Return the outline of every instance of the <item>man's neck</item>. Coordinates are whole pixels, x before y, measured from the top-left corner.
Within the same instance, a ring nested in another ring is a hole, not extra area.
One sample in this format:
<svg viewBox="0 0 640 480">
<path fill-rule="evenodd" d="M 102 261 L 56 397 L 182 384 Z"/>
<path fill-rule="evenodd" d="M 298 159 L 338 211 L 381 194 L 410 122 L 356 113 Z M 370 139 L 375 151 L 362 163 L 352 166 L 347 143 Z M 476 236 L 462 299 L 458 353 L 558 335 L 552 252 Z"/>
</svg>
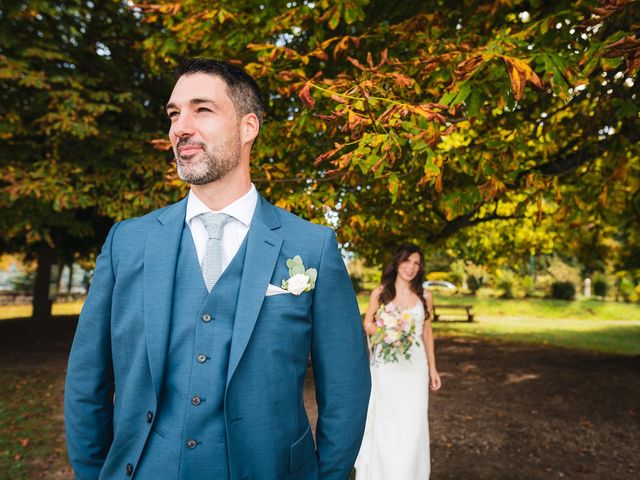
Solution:
<svg viewBox="0 0 640 480">
<path fill-rule="evenodd" d="M 231 172 L 223 178 L 217 181 L 201 185 L 192 185 L 191 189 L 196 196 L 209 208 L 213 211 L 219 211 L 243 196 L 250 190 L 251 186 L 250 176 L 246 173 L 240 171 L 238 172 Z"/>
</svg>

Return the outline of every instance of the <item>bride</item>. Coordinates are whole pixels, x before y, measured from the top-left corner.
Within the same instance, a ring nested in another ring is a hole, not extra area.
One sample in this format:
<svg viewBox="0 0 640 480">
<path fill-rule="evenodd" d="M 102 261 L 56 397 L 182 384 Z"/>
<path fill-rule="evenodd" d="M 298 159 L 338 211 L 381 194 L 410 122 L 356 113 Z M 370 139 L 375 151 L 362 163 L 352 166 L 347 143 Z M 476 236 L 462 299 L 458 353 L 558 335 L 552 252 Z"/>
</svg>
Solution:
<svg viewBox="0 0 640 480">
<path fill-rule="evenodd" d="M 415 337 L 417 341 L 409 348 L 410 358 L 398 354 L 398 362 L 385 363 L 378 347 L 374 349 L 371 362 L 372 388 L 363 442 L 356 463 L 356 480 L 424 480 L 429 478 L 430 471 L 429 435 L 427 414 L 428 408 L 428 390 L 437 391 L 442 385 L 436 366 L 433 335 L 430 321 L 433 308 L 432 293 L 423 291 L 424 272 L 422 251 L 412 243 L 401 246 L 383 273 L 381 285 L 372 292 L 368 309 L 365 315 L 364 326 L 369 337 L 375 335 L 378 328 L 375 322 L 375 315 L 381 305 L 393 305 L 402 312 L 410 312 L 415 322 Z"/>
</svg>

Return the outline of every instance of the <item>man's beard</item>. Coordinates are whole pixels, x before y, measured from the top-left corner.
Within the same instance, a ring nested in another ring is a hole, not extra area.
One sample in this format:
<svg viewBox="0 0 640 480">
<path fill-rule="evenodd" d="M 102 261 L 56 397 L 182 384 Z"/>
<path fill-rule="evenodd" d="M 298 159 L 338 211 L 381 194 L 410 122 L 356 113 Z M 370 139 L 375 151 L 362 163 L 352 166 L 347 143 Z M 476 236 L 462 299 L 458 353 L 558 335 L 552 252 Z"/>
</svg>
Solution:
<svg viewBox="0 0 640 480">
<path fill-rule="evenodd" d="M 211 151 L 204 142 L 192 142 L 187 138 L 181 139 L 177 144 L 176 149 L 182 146 L 192 144 L 202 146 L 201 159 L 194 161 L 196 154 L 192 158 L 181 160 L 179 152 L 176 156 L 177 173 L 182 180 L 192 185 L 201 185 L 217 181 L 224 177 L 240 163 L 240 142 L 238 137 L 234 136 L 222 145 L 217 148 L 215 152 Z"/>
</svg>

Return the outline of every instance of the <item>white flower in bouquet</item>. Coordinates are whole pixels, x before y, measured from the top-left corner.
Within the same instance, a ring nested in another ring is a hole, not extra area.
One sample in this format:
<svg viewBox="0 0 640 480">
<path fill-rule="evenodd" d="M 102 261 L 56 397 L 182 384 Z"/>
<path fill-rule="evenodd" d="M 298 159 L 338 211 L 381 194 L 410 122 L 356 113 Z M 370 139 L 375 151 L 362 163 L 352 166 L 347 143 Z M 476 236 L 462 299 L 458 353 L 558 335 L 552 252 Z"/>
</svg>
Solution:
<svg viewBox="0 0 640 480">
<path fill-rule="evenodd" d="M 384 342 L 388 344 L 393 344 L 399 340 L 401 335 L 401 332 L 396 330 L 387 330 L 387 331 L 384 337 Z"/>
<path fill-rule="evenodd" d="M 398 325 L 398 318 L 393 315 L 392 314 L 387 312 L 383 312 L 381 315 L 381 318 L 385 327 L 392 329 L 396 328 Z"/>
<path fill-rule="evenodd" d="M 372 345 L 376 346 L 377 354 L 385 363 L 398 361 L 398 354 L 402 355 L 407 359 L 411 357 L 410 347 L 418 342 L 415 336 L 415 319 L 410 309 L 401 310 L 392 304 L 382 305 L 377 311 L 374 319 L 377 326 L 377 332 L 371 336 Z"/>
</svg>

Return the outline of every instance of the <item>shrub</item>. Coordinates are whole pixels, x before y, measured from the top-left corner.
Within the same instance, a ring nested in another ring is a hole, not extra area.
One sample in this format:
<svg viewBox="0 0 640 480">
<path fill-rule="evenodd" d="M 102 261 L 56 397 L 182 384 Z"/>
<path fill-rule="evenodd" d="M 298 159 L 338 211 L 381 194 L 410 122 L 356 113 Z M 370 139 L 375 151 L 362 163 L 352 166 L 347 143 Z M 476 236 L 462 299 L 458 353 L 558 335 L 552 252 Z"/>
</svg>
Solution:
<svg viewBox="0 0 640 480">
<path fill-rule="evenodd" d="M 619 294 L 625 302 L 631 302 L 636 301 L 635 287 L 632 279 L 626 276 L 621 278 L 620 279 L 618 285 L 618 292 Z"/>
<path fill-rule="evenodd" d="M 463 260 L 458 260 L 450 265 L 450 270 L 449 275 L 450 281 L 460 288 L 462 288 L 465 286 L 466 278 L 465 264 Z"/>
<path fill-rule="evenodd" d="M 563 282 L 571 282 L 576 287 L 580 285 L 582 281 L 580 271 L 577 267 L 572 266 L 564 262 L 559 257 L 554 257 L 551 261 L 547 271 L 556 281 Z"/>
<path fill-rule="evenodd" d="M 535 294 L 535 284 L 534 280 L 531 276 L 527 275 L 522 278 L 521 283 L 522 288 L 524 292 L 525 297 L 533 297 Z"/>
<path fill-rule="evenodd" d="M 572 300 L 575 298 L 576 290 L 575 285 L 570 281 L 556 281 L 551 284 L 551 297 L 555 299 L 568 300 Z"/>
<path fill-rule="evenodd" d="M 465 271 L 467 278 L 467 285 L 470 291 L 475 294 L 477 290 L 484 286 L 488 280 L 489 276 L 487 271 L 485 267 L 471 263 L 465 266 Z"/>
<path fill-rule="evenodd" d="M 604 273 L 596 272 L 593 277 L 592 282 L 592 287 L 594 295 L 601 297 L 603 299 L 608 295 L 611 286 L 608 279 Z"/>
<path fill-rule="evenodd" d="M 547 297 L 551 296 L 551 286 L 554 281 L 554 279 L 551 275 L 547 274 L 543 274 L 541 275 L 536 275 L 535 279 L 534 288 L 535 291 L 539 291 L 543 293 L 543 296 Z"/>
<path fill-rule="evenodd" d="M 509 269 L 504 269 L 496 271 L 496 288 L 503 290 L 502 297 L 509 299 L 515 298 L 515 291 L 518 286 L 519 281 L 518 277 L 516 273 Z"/>
<path fill-rule="evenodd" d="M 579 269 L 563 261 L 558 257 L 553 257 L 547 270 L 553 279 L 550 290 L 550 296 L 553 298 L 569 300 L 574 300 L 577 289 L 581 286 L 581 275 Z M 570 288 L 565 284 L 569 283 L 573 286 Z"/>
</svg>

